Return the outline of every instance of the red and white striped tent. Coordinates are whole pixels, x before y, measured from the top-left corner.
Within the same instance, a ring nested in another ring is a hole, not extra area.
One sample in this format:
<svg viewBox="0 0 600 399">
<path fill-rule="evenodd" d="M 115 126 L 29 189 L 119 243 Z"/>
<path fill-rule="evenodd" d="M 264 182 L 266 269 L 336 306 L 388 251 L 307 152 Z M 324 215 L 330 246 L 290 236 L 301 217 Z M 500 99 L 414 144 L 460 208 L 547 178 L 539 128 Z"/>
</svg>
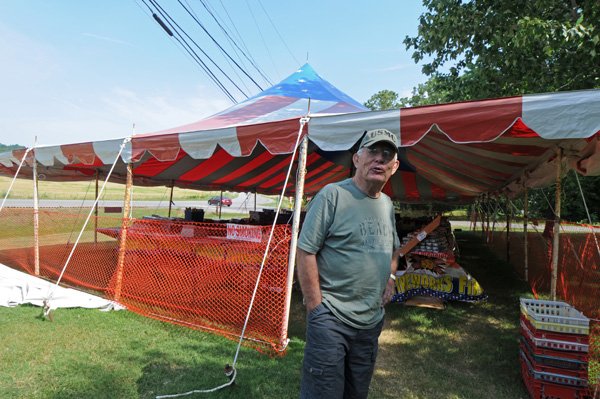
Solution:
<svg viewBox="0 0 600 399">
<path fill-rule="evenodd" d="M 600 175 L 600 90 L 561 92 L 418 107 L 387 111 L 370 111 L 323 79 L 307 64 L 278 84 L 249 99 L 207 119 L 157 133 L 136 135 L 126 145 L 112 175 L 112 181 L 125 181 L 127 163 L 133 163 L 134 185 L 170 185 L 189 188 L 280 194 L 297 140 L 301 117 L 308 121 L 299 134 L 309 139 L 305 194 L 314 194 L 327 183 L 343 179 L 352 174 L 351 155 L 365 130 L 385 128 L 399 135 L 401 146 L 401 166 L 383 191 L 402 202 L 468 202 L 483 193 L 500 193 L 516 194 L 526 187 L 539 187 L 554 182 L 558 148 L 562 148 L 566 165 L 585 175 Z M 34 148 L 29 154 L 20 176 L 32 176 L 33 155 L 38 163 L 38 175 L 49 180 L 83 180 L 107 173 L 118 153 L 123 140 L 109 140 Z M 25 150 L 0 154 L 0 174 L 14 175 Z M 291 181 L 285 195 L 294 194 L 296 184 Z"/>
</svg>

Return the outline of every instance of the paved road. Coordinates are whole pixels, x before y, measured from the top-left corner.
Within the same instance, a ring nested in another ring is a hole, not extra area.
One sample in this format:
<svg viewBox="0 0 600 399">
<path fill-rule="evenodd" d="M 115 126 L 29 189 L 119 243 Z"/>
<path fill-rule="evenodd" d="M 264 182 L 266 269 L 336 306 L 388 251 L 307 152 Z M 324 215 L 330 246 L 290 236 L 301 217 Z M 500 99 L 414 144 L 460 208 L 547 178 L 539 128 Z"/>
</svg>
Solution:
<svg viewBox="0 0 600 399">
<path fill-rule="evenodd" d="M 233 213 L 246 212 L 250 210 L 254 210 L 254 194 L 240 193 L 236 198 L 232 198 L 232 206 L 228 207 L 223 207 L 222 213 Z M 40 208 L 58 208 L 89 207 L 93 206 L 94 200 L 58 200 L 40 199 L 39 204 Z M 202 208 L 206 210 L 214 210 L 218 207 L 208 205 L 207 200 L 196 200 L 194 201 L 174 201 L 173 207 L 178 208 L 184 208 L 189 207 L 198 208 Z M 133 200 L 133 206 L 137 208 L 150 208 L 154 209 L 161 208 L 168 208 L 169 205 L 168 200 L 162 201 L 137 201 Z M 19 208 L 29 208 L 33 207 L 33 199 L 7 199 L 4 205 L 6 207 Z M 256 204 L 257 209 L 269 208 L 273 207 L 273 201 L 265 196 L 257 195 Z M 119 207 L 123 206 L 123 201 L 115 200 L 99 200 L 98 207 Z"/>
</svg>

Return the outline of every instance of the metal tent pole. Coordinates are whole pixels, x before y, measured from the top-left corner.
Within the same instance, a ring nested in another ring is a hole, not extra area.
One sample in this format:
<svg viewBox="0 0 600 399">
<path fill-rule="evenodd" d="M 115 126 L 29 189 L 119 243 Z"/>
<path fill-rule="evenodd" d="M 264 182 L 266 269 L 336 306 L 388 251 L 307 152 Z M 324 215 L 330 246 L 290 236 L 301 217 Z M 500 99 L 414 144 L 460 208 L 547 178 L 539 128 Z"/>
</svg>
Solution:
<svg viewBox="0 0 600 399">
<path fill-rule="evenodd" d="M 524 275 L 525 281 L 528 281 L 528 223 L 528 190 L 526 187 L 524 195 L 524 205 L 523 209 L 524 213 L 523 218 L 524 243 Z"/>
<path fill-rule="evenodd" d="M 130 223 L 131 193 L 133 182 L 133 168 L 132 163 L 127 163 L 127 178 L 124 199 L 124 203 L 121 228 L 120 233 L 119 247 L 117 269 L 116 274 L 115 293 L 114 300 L 118 302 L 120 299 L 122 287 L 122 282 L 127 240 L 127 231 Z"/>
<path fill-rule="evenodd" d="M 553 229 L 553 236 L 552 259 L 551 267 L 552 271 L 551 284 L 551 294 L 552 300 L 556 300 L 556 294 L 558 274 L 558 261 L 560 241 L 560 228 L 561 206 L 561 187 L 562 165 L 563 150 L 559 147 L 557 154 L 556 179 L 555 202 L 554 212 L 555 214 L 555 219 Z"/>
<path fill-rule="evenodd" d="M 301 142 L 298 160 L 295 197 L 294 204 L 294 210 L 292 224 L 292 232 L 288 262 L 288 271 L 286 289 L 287 289 L 283 323 L 282 340 L 287 336 L 290 310 L 291 306 L 291 300 L 297 244 L 298 237 L 300 226 L 300 219 L 302 207 L 302 201 L 304 194 L 304 187 L 306 172 L 306 163 L 308 147 L 308 138 L 306 135 Z M 308 121 L 306 117 L 300 120 L 302 130 Z"/>
<path fill-rule="evenodd" d="M 218 207 L 218 215 L 219 219 L 221 219 L 222 211 L 221 213 L 223 204 L 222 202 L 223 200 L 223 192 L 221 189 L 220 194 L 220 201 Z"/>
<path fill-rule="evenodd" d="M 172 180 L 171 184 L 170 197 L 169 201 L 168 216 L 170 219 L 171 215 L 173 199 L 174 183 Z"/>
<path fill-rule="evenodd" d="M 34 274 L 39 277 L 40 271 L 40 264 L 39 241 L 39 204 L 38 181 L 37 167 L 36 154 L 35 148 L 37 145 L 37 135 L 34 143 L 33 158 L 33 197 L 34 203 L 33 217 L 34 231 Z"/>
</svg>

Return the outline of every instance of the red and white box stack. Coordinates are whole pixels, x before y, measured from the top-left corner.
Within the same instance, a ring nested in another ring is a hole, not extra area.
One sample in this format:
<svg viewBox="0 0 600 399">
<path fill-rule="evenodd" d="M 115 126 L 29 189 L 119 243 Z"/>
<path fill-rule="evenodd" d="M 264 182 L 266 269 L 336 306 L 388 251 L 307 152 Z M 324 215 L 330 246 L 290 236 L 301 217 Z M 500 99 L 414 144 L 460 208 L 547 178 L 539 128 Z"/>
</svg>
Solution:
<svg viewBox="0 0 600 399">
<path fill-rule="evenodd" d="M 586 399 L 591 397 L 588 387 L 589 319 L 580 312 L 567 303 L 558 301 L 539 300 L 520 298 L 520 305 L 521 312 L 520 317 L 521 334 L 519 355 L 523 380 L 532 399 Z"/>
</svg>

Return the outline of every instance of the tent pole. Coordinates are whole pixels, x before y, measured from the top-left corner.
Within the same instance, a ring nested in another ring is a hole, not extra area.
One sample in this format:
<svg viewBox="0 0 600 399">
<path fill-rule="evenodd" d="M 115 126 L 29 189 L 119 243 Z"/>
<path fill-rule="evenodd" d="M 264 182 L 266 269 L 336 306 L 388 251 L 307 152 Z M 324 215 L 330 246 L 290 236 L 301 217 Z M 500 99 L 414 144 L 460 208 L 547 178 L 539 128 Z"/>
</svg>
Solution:
<svg viewBox="0 0 600 399">
<path fill-rule="evenodd" d="M 254 210 L 256 213 L 257 205 L 257 193 L 255 190 L 254 195 Z"/>
<path fill-rule="evenodd" d="M 497 197 L 495 199 L 495 203 L 493 216 L 492 227 L 491 233 L 488 236 L 488 243 L 491 243 L 493 240 L 495 231 L 495 227 L 497 220 L 498 209 L 499 205 L 499 201 Z"/>
<path fill-rule="evenodd" d="M 33 191 L 34 207 L 33 211 L 34 237 L 34 274 L 39 277 L 40 271 L 40 264 L 39 241 L 39 203 L 38 182 L 37 165 L 35 149 L 37 145 L 37 135 L 35 138 L 33 156 Z"/>
<path fill-rule="evenodd" d="M 524 199 L 524 205 L 523 209 L 524 213 L 523 218 L 524 244 L 524 275 L 525 281 L 528 281 L 528 190 L 529 189 L 525 188 Z"/>
<path fill-rule="evenodd" d="M 116 274 L 115 293 L 114 300 L 118 302 L 120 299 L 122 287 L 122 283 L 126 250 L 127 236 L 127 231 L 130 224 L 131 197 L 131 193 L 133 182 L 133 168 L 132 163 L 127 163 L 127 178 L 124 199 L 124 203 L 121 228 L 120 233 L 119 247 L 117 269 Z"/>
<path fill-rule="evenodd" d="M 221 213 L 222 209 L 223 193 L 222 189 L 220 192 L 220 200 L 218 208 L 218 215 L 219 219 L 221 219 L 222 211 Z"/>
<path fill-rule="evenodd" d="M 490 239 L 490 223 L 491 205 L 490 198 L 488 198 L 488 200 L 486 210 L 486 226 L 485 231 L 486 243 L 488 243 L 489 245 Z"/>
<path fill-rule="evenodd" d="M 485 220 L 487 213 L 487 208 L 488 198 L 484 196 L 481 206 L 481 212 L 482 210 L 481 219 L 481 230 L 482 228 L 481 236 L 483 240 L 485 236 Z M 485 210 L 484 208 L 485 205 Z"/>
<path fill-rule="evenodd" d="M 506 197 L 506 250 L 506 260 L 509 264 L 510 262 L 510 243 L 511 219 L 511 202 L 507 195 Z"/>
<path fill-rule="evenodd" d="M 554 210 L 555 216 L 553 236 L 552 261 L 551 267 L 552 271 L 551 286 L 551 294 L 552 300 L 556 300 L 556 294 L 558 274 L 558 262 L 560 239 L 560 228 L 561 206 L 561 186 L 562 164 L 563 150 L 559 147 L 557 154 L 556 181 L 555 200 L 555 205 Z"/>
<path fill-rule="evenodd" d="M 472 212 L 471 227 L 471 231 L 473 231 L 473 233 L 476 229 L 478 214 L 479 198 L 477 198 L 473 204 Z"/>
<path fill-rule="evenodd" d="M 287 336 L 290 310 L 291 306 L 291 301 L 292 289 L 294 278 L 294 271 L 298 237 L 300 226 L 300 221 L 302 206 L 302 201 L 304 194 L 304 189 L 306 170 L 306 163 L 308 148 L 308 137 L 305 136 L 300 145 L 298 160 L 294 208 L 292 224 L 292 233 L 290 243 L 290 248 L 288 262 L 288 271 L 286 287 L 286 300 L 284 312 L 283 328 L 282 332 L 281 341 L 285 340 Z M 303 118 L 300 122 L 302 131 L 308 119 Z"/>
<path fill-rule="evenodd" d="M 97 243 L 97 239 L 98 217 L 98 201 L 95 201 L 94 212 L 95 216 L 94 221 L 94 243 Z M 95 198 L 98 199 L 99 191 L 99 169 L 96 169 L 95 178 Z"/>
<path fill-rule="evenodd" d="M 170 219 L 171 215 L 173 199 L 174 183 L 172 180 L 171 185 L 170 196 L 169 203 L 168 216 Z"/>
</svg>

